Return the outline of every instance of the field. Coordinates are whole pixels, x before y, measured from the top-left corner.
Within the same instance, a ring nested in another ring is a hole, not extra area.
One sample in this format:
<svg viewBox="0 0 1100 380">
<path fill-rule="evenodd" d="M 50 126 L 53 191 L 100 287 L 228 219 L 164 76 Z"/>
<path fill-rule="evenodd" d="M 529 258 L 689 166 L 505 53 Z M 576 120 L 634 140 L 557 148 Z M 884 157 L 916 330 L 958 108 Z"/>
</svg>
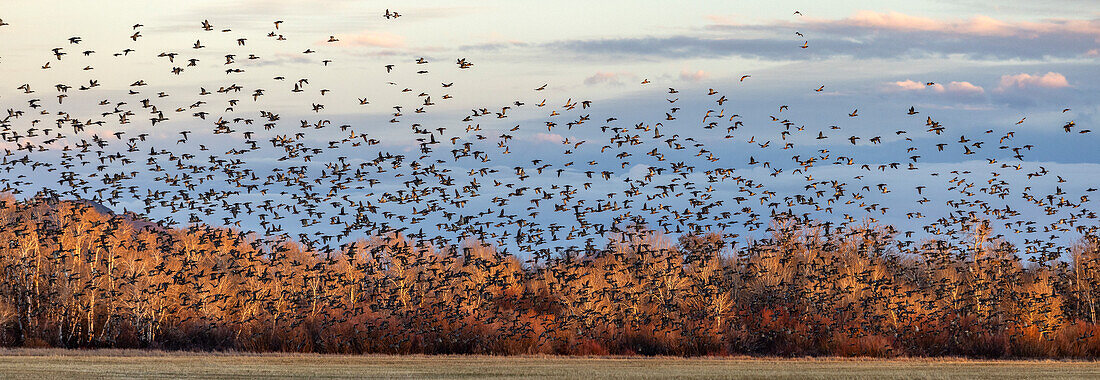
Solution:
<svg viewBox="0 0 1100 380">
<path fill-rule="evenodd" d="M 988 361 L 957 359 L 902 359 L 884 360 L 827 358 L 817 359 L 731 358 L 656 358 L 528 356 L 512 357 L 475 356 L 355 356 L 276 354 L 208 354 L 123 350 L 74 351 L 48 349 L 0 351 L 0 378 L 26 379 L 33 378 L 586 378 L 923 378 L 1097 378 L 1100 374 L 1100 363 L 1067 361 Z"/>
</svg>

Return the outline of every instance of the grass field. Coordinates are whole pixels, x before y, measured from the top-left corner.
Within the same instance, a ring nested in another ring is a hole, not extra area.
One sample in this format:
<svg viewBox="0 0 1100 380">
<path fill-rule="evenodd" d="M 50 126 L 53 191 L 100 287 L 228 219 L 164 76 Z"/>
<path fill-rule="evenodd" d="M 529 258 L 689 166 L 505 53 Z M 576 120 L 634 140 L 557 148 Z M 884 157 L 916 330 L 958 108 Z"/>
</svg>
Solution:
<svg viewBox="0 0 1100 380">
<path fill-rule="evenodd" d="M 376 356 L 205 354 L 118 350 L 80 351 L 52 350 L 0 350 L 0 378 L 23 379 L 58 378 L 406 378 L 622 378 L 915 378 L 1100 378 L 1100 362 L 1038 361 L 987 361 L 952 359 L 903 359 L 889 360 L 839 359 L 683 358 L 610 358 L 451 356 Z"/>
</svg>

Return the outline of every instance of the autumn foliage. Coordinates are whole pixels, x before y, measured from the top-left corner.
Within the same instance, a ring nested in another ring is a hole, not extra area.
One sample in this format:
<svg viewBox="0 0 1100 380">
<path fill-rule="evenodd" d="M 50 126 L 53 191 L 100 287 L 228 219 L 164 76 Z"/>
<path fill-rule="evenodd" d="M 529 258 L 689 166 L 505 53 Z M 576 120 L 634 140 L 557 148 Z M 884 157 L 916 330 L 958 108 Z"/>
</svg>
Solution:
<svg viewBox="0 0 1100 380">
<path fill-rule="evenodd" d="M 978 221 L 965 243 L 926 239 L 916 253 L 897 251 L 890 228 L 870 225 L 843 231 L 826 231 L 820 224 L 777 216 L 767 238 L 745 242 L 724 242 L 714 235 L 686 236 L 675 242 L 642 229 L 621 232 L 605 247 L 542 257 L 509 256 L 474 241 L 443 249 L 399 236 L 366 238 L 337 252 L 312 252 L 292 241 L 273 243 L 229 229 L 200 226 L 178 229 L 143 226 L 130 218 L 98 212 L 83 203 L 64 201 L 16 201 L 8 196 L 0 206 L 0 346 L 99 347 L 347 353 L 419 353 L 717 355 L 735 354 L 774 355 L 1044 357 L 1097 357 L 1100 353 L 1097 319 L 1100 240 L 1087 236 L 1060 257 L 1030 259 L 1005 241 L 987 241 Z"/>
</svg>

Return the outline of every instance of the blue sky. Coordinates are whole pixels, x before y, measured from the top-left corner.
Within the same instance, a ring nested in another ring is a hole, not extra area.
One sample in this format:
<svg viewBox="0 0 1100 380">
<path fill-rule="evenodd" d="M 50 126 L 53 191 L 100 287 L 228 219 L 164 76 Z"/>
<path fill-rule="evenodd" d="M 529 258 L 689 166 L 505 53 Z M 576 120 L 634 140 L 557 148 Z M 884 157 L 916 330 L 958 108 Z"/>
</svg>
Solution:
<svg viewBox="0 0 1100 380">
<path fill-rule="evenodd" d="M 111 2 L 107 4 L 16 0 L 0 16 L 0 71 L 0 100 L 6 109 L 28 109 L 28 100 L 38 98 L 51 115 L 32 125 L 28 117 L 8 121 L 19 134 L 53 123 L 58 110 L 79 120 L 105 119 L 109 122 L 51 141 L 49 150 L 32 152 L 35 160 L 59 162 L 62 148 L 99 135 L 111 142 L 105 151 L 127 153 L 126 138 L 149 134 L 134 146 L 194 154 L 193 164 L 244 146 L 242 131 L 253 130 L 262 149 L 243 158 L 261 177 L 292 165 L 308 166 L 311 180 L 326 175 L 324 165 L 339 158 L 360 164 L 384 152 L 407 155 L 406 166 L 379 175 L 374 189 L 345 190 L 350 199 L 375 201 L 406 187 L 397 173 L 421 178 L 408 162 L 435 163 L 464 184 L 472 178 L 489 185 L 454 213 L 467 214 L 488 210 L 529 216 L 540 224 L 576 227 L 579 222 L 545 202 L 530 210 L 531 189 L 503 207 L 492 200 L 524 187 L 592 186 L 568 202 L 618 202 L 637 178 L 677 160 L 696 166 L 694 174 L 680 178 L 726 202 L 715 210 L 740 211 L 727 201 L 745 192 L 738 183 L 707 183 L 704 171 L 728 167 L 778 193 L 763 205 L 756 199 L 753 212 L 767 216 L 769 202 L 805 192 L 805 185 L 821 180 L 841 180 L 864 199 L 832 214 L 810 212 L 819 219 L 833 219 L 844 213 L 920 230 L 909 216 L 920 211 L 931 221 L 952 211 L 948 201 L 981 198 L 991 209 L 1006 205 L 1023 213 L 1017 218 L 1056 221 L 1088 214 L 1100 169 L 1095 133 L 1078 133 L 1094 128 L 1100 106 L 1100 13 L 1089 1 L 1019 2 L 932 1 L 740 2 L 522 2 L 510 1 L 381 3 L 353 1 L 277 1 Z M 60 173 L 14 165 L 6 185 L 26 193 L 56 184 Z M 282 161 L 267 139 L 303 133 L 299 143 L 322 150 L 310 163 L 297 158 Z M 861 170 L 858 165 L 820 165 L 796 175 L 793 156 L 831 162 L 844 155 L 872 168 L 888 163 L 915 164 L 916 170 Z M 282 120 L 275 129 L 234 124 L 235 133 L 212 134 L 215 119 L 256 118 L 260 111 L 278 112 Z M 1002 180 L 1011 183 L 1011 195 L 1003 199 L 986 194 L 960 197 L 954 176 L 985 187 Z M 610 148 L 621 157 L 600 152 L 610 135 L 601 125 L 647 135 L 641 145 Z M 1069 198 L 1077 205 L 1052 215 L 1022 200 L 1023 194 Z M 421 160 L 414 130 L 441 128 L 438 139 L 447 142 Z M 491 155 L 491 161 L 452 158 L 451 136 Z M 325 149 L 346 136 L 349 130 L 379 140 L 379 145 Z M 294 202 L 287 196 L 240 194 L 223 197 L 225 202 Z M 144 171 L 123 185 L 179 191 Z M 94 79 L 101 85 L 90 91 L 70 90 L 63 104 L 57 104 L 57 83 L 78 87 Z M 123 125 L 98 102 L 104 100 L 116 109 L 134 109 L 136 122 Z M 731 132 L 731 118 L 710 130 L 702 120 L 709 110 L 743 122 Z M 227 191 L 235 188 L 217 172 L 196 189 Z M 171 120 L 152 126 L 142 99 L 155 103 Z M 409 228 L 431 230 L 447 220 L 442 212 L 434 212 Z M 638 124 L 678 137 L 685 150 L 675 150 L 650 130 L 632 128 Z M 684 196 L 636 202 L 692 209 Z M 508 105 L 507 118 L 485 117 L 464 121 L 474 108 L 498 112 Z M 193 212 L 199 219 L 216 224 L 228 214 L 212 204 L 210 213 Z M 239 84 L 243 92 L 201 97 L 199 91 Z M 141 209 L 145 204 L 135 197 L 114 197 L 116 208 Z M 207 100 L 208 121 L 193 117 L 191 104 Z M 543 164 L 555 165 L 520 182 L 515 167 L 531 172 Z M 662 173 L 640 195 L 677 180 Z M 941 136 L 925 131 L 928 116 L 947 128 Z M 403 214 L 422 204 L 389 204 L 381 208 Z M 585 170 L 611 171 L 614 180 L 588 179 Z M 140 168 L 109 163 L 105 172 L 128 173 Z M 242 229 L 259 229 L 255 216 L 240 216 Z M 307 92 L 290 93 L 293 81 L 308 78 Z M 564 110 L 563 104 L 590 100 L 593 107 Z M 155 219 L 172 215 L 171 206 L 148 211 Z M 669 160 L 658 161 L 644 153 L 660 147 Z M 486 178 L 467 174 L 483 167 L 499 171 Z M 591 120 L 572 129 L 564 125 L 584 114 Z M 324 234 L 322 222 L 295 232 Z M 865 211 L 858 203 L 887 207 L 889 212 Z M 331 121 L 329 127 L 304 129 L 299 124 Z M 319 205 L 327 220 L 340 206 Z M 390 20 L 381 17 L 387 7 L 403 16 Z M 1033 145 L 1019 160 L 1011 148 Z M 886 183 L 893 191 L 857 191 Z M 51 49 L 59 47 L 68 55 L 57 61 Z M 192 131 L 188 142 L 176 143 L 184 130 Z M 592 213 L 593 219 L 609 221 L 610 213 Z M 430 95 L 435 104 L 424 107 L 421 93 Z M 269 32 L 285 35 L 285 41 L 264 37 Z M 771 169 L 748 164 L 750 160 L 770 163 Z M 74 169 L 88 177 L 94 165 Z M 760 231 L 738 231 L 741 236 L 761 236 Z M 214 26 L 211 32 L 199 28 L 204 19 Z M 225 54 L 236 54 L 235 63 L 225 65 Z M 459 70 L 459 57 L 475 65 Z M 258 88 L 266 93 L 256 102 L 251 95 Z M 183 67 L 190 58 L 200 59 L 196 67 Z M 159 53 L 179 53 L 173 63 Z M 134 154 L 134 161 L 146 164 L 147 156 Z M 1043 169 L 1056 174 L 1027 177 Z M 16 88 L 30 83 L 34 94 Z M 45 144 L 43 135 L 25 140 Z M 1054 231 L 1070 241 L 1077 235 Z M 677 119 L 665 120 L 672 107 Z M 226 111 L 229 99 L 241 100 Z M 4 147 L 19 152 L 11 140 Z M 226 67 L 245 70 L 227 74 Z"/>
</svg>

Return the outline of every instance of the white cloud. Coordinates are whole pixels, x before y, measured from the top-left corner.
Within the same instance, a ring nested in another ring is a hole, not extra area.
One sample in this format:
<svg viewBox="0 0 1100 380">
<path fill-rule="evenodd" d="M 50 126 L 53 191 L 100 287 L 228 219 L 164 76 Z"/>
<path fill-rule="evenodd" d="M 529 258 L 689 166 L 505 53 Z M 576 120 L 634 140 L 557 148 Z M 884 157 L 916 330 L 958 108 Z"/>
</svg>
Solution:
<svg viewBox="0 0 1100 380">
<path fill-rule="evenodd" d="M 353 35 L 345 36 L 337 36 L 340 40 L 338 44 L 344 46 L 367 46 L 387 48 L 397 48 L 405 46 L 405 37 L 387 32 L 367 31 L 363 31 Z"/>
<path fill-rule="evenodd" d="M 699 70 L 694 72 L 689 71 L 685 69 L 681 71 L 680 75 L 680 79 L 685 81 L 698 82 L 709 78 L 710 74 L 703 70 Z"/>
<path fill-rule="evenodd" d="M 560 143 L 566 139 L 559 134 L 547 133 L 539 133 L 533 136 L 533 140 L 539 142 Z"/>
<path fill-rule="evenodd" d="M 1005 75 L 1001 77 L 997 91 L 1002 92 L 1011 89 L 1044 88 L 1060 88 L 1071 87 L 1067 80 L 1061 73 L 1049 72 L 1042 75 L 1034 75 L 1023 73 L 1012 75 Z"/>
<path fill-rule="evenodd" d="M 599 71 L 591 76 L 587 77 L 584 81 L 585 85 L 607 84 L 613 84 L 617 85 L 622 84 L 622 79 L 633 75 L 629 73 L 620 73 Z"/>
<path fill-rule="evenodd" d="M 946 86 L 945 91 L 951 93 L 966 95 L 981 94 L 985 92 L 983 88 L 966 81 L 959 82 L 953 81 Z"/>
</svg>

